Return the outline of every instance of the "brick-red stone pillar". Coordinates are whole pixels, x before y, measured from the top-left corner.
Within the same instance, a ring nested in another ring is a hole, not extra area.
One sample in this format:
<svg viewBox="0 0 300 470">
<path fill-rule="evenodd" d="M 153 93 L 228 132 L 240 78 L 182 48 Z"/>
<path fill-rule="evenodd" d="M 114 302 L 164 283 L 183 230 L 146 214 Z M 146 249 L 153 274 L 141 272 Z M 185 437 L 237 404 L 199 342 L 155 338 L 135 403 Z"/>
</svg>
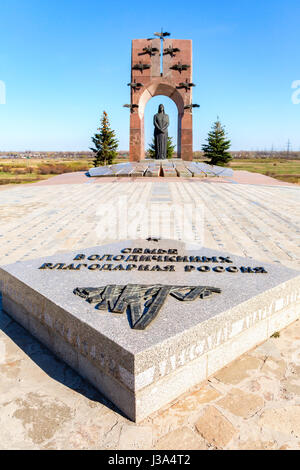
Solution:
<svg viewBox="0 0 300 470">
<path fill-rule="evenodd" d="M 163 76 L 170 81 L 180 94 L 183 100 L 184 106 L 192 103 L 192 88 L 187 90 L 183 88 L 176 88 L 180 83 L 185 81 L 192 82 L 192 40 L 165 39 L 164 44 L 164 50 L 170 47 L 179 49 L 179 52 L 174 53 L 174 56 L 169 55 L 164 55 L 163 70 Z M 193 160 L 193 123 L 191 110 L 186 110 L 178 109 L 178 137 L 177 146 L 178 156 L 185 160 Z M 179 63 L 190 66 L 185 70 L 180 71 L 170 68 Z"/>
<path fill-rule="evenodd" d="M 143 86 L 138 90 L 131 89 L 131 104 L 135 104 L 139 105 L 141 96 L 150 84 L 153 79 L 160 76 L 160 40 L 158 39 L 149 40 L 145 39 L 134 39 L 132 43 L 131 74 L 131 82 L 141 83 Z M 139 161 L 144 158 L 144 113 L 138 108 L 134 108 L 130 116 L 130 161 Z M 142 71 L 134 69 L 134 65 L 141 63 L 150 65 L 150 68 Z M 157 48 L 159 51 L 152 56 L 142 50 L 147 47 Z"/>
</svg>

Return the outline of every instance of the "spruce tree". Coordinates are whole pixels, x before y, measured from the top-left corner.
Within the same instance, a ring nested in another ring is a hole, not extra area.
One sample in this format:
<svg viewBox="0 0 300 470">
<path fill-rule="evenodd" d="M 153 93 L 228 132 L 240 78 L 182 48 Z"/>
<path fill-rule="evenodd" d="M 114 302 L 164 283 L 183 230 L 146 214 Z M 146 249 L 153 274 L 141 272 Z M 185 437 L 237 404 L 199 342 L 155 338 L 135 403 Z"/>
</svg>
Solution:
<svg viewBox="0 0 300 470">
<path fill-rule="evenodd" d="M 90 149 L 95 153 L 94 166 L 96 167 L 98 166 L 109 165 L 113 163 L 118 154 L 117 152 L 118 146 L 118 140 L 116 139 L 115 132 L 111 129 L 107 114 L 104 110 L 101 120 L 101 125 L 97 132 L 92 138 L 95 148 Z"/>
<path fill-rule="evenodd" d="M 175 149 L 175 145 L 173 145 L 172 138 L 173 137 L 168 137 L 167 142 L 167 159 L 172 159 Z M 153 141 L 149 146 L 149 148 L 147 152 L 148 157 L 152 159 L 155 159 L 155 141 L 153 137 Z"/>
<path fill-rule="evenodd" d="M 217 121 L 213 124 L 212 129 L 208 134 L 208 138 L 206 139 L 208 143 L 203 145 L 202 149 L 206 158 L 210 160 L 205 162 L 214 165 L 224 166 L 227 163 L 232 159 L 232 155 L 227 151 L 230 149 L 231 141 L 226 139 L 226 135 L 225 130 L 218 118 L 217 117 Z"/>
</svg>

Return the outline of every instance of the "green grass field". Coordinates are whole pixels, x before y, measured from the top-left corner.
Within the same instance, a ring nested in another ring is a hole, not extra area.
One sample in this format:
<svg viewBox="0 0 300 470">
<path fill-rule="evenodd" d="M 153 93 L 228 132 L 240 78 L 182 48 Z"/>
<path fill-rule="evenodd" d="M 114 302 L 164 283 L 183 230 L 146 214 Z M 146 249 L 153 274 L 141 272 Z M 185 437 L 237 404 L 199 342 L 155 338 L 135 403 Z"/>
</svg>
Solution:
<svg viewBox="0 0 300 470">
<path fill-rule="evenodd" d="M 13 184 L 30 183 L 46 179 L 59 174 L 80 171 L 87 171 L 92 165 L 92 161 L 86 160 L 61 160 L 63 161 L 55 160 L 47 160 L 29 159 L 24 161 L 23 159 L 18 159 L 14 160 L 0 160 L 0 185 L 9 184 Z"/>
<path fill-rule="evenodd" d="M 30 159 L 0 160 L 0 185 L 30 183 L 49 178 L 55 175 L 72 172 L 81 171 L 86 171 L 93 166 L 92 160 L 58 160 Z M 263 174 L 286 182 L 300 184 L 300 160 L 266 159 L 240 159 L 236 158 L 228 165 L 234 170 L 244 170 Z M 118 159 L 115 163 L 127 161 L 123 159 Z"/>
<path fill-rule="evenodd" d="M 230 163 L 230 167 L 234 170 L 243 170 L 263 174 L 277 179 L 285 182 L 300 184 L 300 160 L 291 160 L 269 159 L 249 159 L 245 160 L 239 159 L 235 159 Z"/>
</svg>

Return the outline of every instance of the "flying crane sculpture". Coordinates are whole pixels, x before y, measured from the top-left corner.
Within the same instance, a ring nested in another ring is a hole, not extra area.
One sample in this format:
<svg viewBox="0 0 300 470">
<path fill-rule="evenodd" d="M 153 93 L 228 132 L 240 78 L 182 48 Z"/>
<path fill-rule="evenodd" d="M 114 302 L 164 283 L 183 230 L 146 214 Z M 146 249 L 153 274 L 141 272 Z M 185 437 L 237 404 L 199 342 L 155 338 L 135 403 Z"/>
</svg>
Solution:
<svg viewBox="0 0 300 470">
<path fill-rule="evenodd" d="M 134 110 L 135 109 L 139 107 L 137 104 L 127 104 L 123 105 L 123 107 L 129 108 L 131 112 L 131 114 Z"/>
<path fill-rule="evenodd" d="M 147 64 L 143 63 L 140 61 L 139 63 L 135 64 L 134 64 L 132 68 L 135 70 L 139 70 L 142 74 L 143 72 L 143 70 L 150 69 L 150 64 Z"/>
<path fill-rule="evenodd" d="M 178 63 L 170 67 L 170 69 L 172 69 L 180 72 L 181 75 L 182 71 L 184 71 L 188 70 L 189 67 L 190 69 L 190 65 L 186 64 L 183 64 L 179 61 Z"/>
<path fill-rule="evenodd" d="M 143 48 L 143 52 L 139 53 L 139 55 L 149 54 L 150 56 L 154 56 L 158 51 L 159 53 L 159 49 L 155 47 L 148 46 Z"/>
<path fill-rule="evenodd" d="M 186 81 L 184 82 L 179 83 L 179 85 L 175 88 L 180 89 L 184 88 L 186 90 L 184 91 L 189 91 L 191 87 L 197 86 L 195 84 L 186 79 Z"/>
<path fill-rule="evenodd" d="M 180 49 L 178 48 L 173 48 L 172 46 L 168 46 L 170 47 L 164 48 L 163 55 L 167 55 L 168 54 L 172 57 L 174 57 L 177 52 L 180 52 Z"/>
<path fill-rule="evenodd" d="M 127 84 L 127 86 L 129 86 L 135 91 L 139 89 L 144 86 L 142 83 L 136 82 L 135 80 L 132 82 Z"/>
</svg>

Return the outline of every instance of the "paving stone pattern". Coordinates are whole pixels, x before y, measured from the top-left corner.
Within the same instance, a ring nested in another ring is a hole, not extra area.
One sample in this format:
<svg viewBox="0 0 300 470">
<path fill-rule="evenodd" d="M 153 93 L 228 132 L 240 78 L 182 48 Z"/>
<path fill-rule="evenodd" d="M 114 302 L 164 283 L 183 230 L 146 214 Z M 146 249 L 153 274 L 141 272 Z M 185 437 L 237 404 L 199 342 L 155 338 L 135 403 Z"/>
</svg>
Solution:
<svg viewBox="0 0 300 470">
<path fill-rule="evenodd" d="M 281 332 L 279 338 L 273 338 L 244 355 L 181 397 L 175 402 L 136 425 L 129 421 L 108 401 L 3 312 L 0 317 L 0 449 L 274 449 L 300 449 L 300 321 L 296 322 Z M 72 184 L 70 177 L 69 184 L 25 185 L 3 189 L 0 194 L 0 259 L 2 264 L 93 246 L 111 241 L 96 231 L 100 216 L 97 212 L 99 205 L 116 201 L 121 196 L 127 196 L 129 201 L 175 204 L 185 202 L 201 202 L 205 209 L 204 234 L 205 246 L 299 269 L 299 188 L 291 185 L 276 186 L 178 181 L 129 183 L 123 180 L 98 184 Z"/>
</svg>

